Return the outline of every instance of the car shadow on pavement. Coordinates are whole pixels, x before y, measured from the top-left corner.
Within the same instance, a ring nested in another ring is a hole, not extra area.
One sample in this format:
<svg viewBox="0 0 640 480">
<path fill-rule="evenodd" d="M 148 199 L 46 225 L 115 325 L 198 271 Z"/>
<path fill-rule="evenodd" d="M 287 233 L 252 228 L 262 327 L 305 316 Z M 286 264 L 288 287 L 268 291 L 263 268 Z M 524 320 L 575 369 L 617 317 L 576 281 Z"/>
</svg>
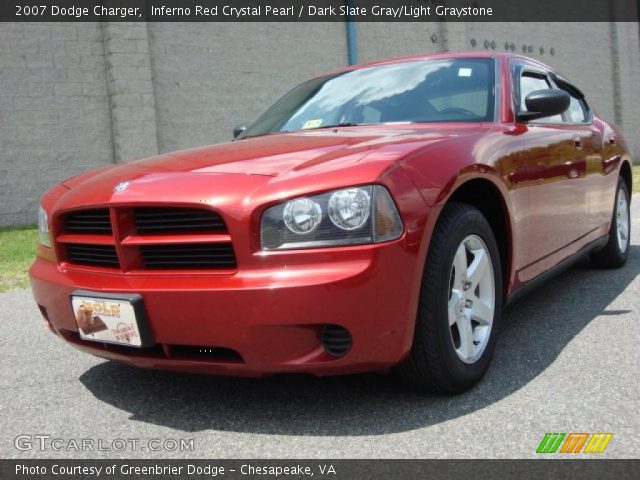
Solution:
<svg viewBox="0 0 640 480">
<path fill-rule="evenodd" d="M 439 423 L 482 409 L 517 391 L 545 370 L 556 358 L 570 341 L 596 317 L 604 315 L 608 321 L 628 311 L 607 310 L 607 306 L 633 281 L 640 269 L 640 246 L 632 246 L 628 264 L 620 270 L 595 270 L 585 260 L 534 291 L 506 311 L 501 336 L 492 365 L 485 379 L 474 390 L 458 396 L 427 395 L 408 390 L 393 375 L 377 373 L 324 378 L 290 375 L 253 379 L 181 374 L 137 369 L 112 362 L 104 362 L 86 371 L 79 379 L 98 399 L 132 414 L 132 419 L 188 432 L 211 430 L 287 435 L 320 435 L 343 436 L 374 435 L 406 431 Z"/>
</svg>

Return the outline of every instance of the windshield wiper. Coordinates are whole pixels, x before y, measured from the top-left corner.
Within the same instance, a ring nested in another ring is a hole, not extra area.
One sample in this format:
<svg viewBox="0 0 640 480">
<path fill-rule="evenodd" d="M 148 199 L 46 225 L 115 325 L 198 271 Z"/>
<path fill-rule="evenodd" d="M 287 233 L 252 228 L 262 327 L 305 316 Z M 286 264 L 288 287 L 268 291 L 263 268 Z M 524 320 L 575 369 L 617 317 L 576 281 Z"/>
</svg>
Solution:
<svg viewBox="0 0 640 480">
<path fill-rule="evenodd" d="M 347 127 L 363 125 L 363 124 L 354 123 L 350 122 L 340 122 L 342 123 L 328 125 L 324 125 L 317 127 L 306 129 L 307 130 L 323 129 L 332 128 Z"/>
<path fill-rule="evenodd" d="M 298 132 L 312 131 L 313 130 L 334 128 L 345 127 L 359 126 L 368 125 L 363 123 L 341 122 L 342 123 L 325 125 L 311 128 L 304 128 L 296 130 L 283 130 L 270 132 L 262 135 L 278 134 Z M 253 137 L 261 135 L 253 135 L 247 136 L 241 138 L 241 139 Z"/>
</svg>

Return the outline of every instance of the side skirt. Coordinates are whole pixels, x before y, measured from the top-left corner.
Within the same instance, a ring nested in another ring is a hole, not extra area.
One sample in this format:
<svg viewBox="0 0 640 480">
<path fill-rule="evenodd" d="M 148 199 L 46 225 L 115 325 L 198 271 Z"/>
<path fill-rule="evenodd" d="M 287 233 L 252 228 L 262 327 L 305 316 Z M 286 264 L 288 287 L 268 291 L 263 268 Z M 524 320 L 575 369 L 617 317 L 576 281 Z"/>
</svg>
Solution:
<svg viewBox="0 0 640 480">
<path fill-rule="evenodd" d="M 594 241 L 574 254 L 568 257 L 550 269 L 531 280 L 517 289 L 517 290 L 510 294 L 505 303 L 505 307 L 510 306 L 539 286 L 545 283 L 553 277 L 566 270 L 592 252 L 602 248 L 607 244 L 609 237 L 606 235 Z"/>
</svg>

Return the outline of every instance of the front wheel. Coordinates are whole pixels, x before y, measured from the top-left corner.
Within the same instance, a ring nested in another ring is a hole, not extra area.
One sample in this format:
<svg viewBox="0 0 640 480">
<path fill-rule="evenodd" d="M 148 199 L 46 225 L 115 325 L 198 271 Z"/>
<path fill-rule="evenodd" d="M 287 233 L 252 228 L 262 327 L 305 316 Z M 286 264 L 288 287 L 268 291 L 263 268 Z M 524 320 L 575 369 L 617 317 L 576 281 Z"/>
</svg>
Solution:
<svg viewBox="0 0 640 480">
<path fill-rule="evenodd" d="M 437 224 L 430 244 L 423 277 L 412 349 L 407 359 L 397 367 L 397 372 L 408 384 L 419 389 L 439 393 L 460 393 L 473 387 L 483 376 L 487 370 L 495 348 L 502 308 L 502 278 L 499 253 L 494 235 L 488 222 L 479 210 L 467 204 L 452 203 L 446 206 Z"/>
<path fill-rule="evenodd" d="M 618 183 L 608 242 L 603 249 L 591 255 L 591 260 L 594 265 L 603 268 L 621 268 L 626 262 L 629 254 L 630 236 L 630 209 L 629 194 L 627 186 L 624 180 L 620 178 Z"/>
</svg>

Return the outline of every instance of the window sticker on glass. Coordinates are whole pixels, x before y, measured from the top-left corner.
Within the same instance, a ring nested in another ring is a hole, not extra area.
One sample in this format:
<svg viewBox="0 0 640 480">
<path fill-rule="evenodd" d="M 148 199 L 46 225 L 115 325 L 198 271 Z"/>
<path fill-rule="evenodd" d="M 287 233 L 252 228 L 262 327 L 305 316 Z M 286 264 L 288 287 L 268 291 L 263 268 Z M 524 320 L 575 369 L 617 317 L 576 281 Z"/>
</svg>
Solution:
<svg viewBox="0 0 640 480">
<path fill-rule="evenodd" d="M 466 68 L 462 67 L 460 68 L 459 69 L 458 76 L 461 77 L 471 77 L 472 71 L 472 69 L 470 68 Z"/>
<path fill-rule="evenodd" d="M 307 121 L 303 124 L 302 129 L 306 129 L 315 128 L 321 126 L 323 120 L 321 119 L 312 119 Z"/>
</svg>

